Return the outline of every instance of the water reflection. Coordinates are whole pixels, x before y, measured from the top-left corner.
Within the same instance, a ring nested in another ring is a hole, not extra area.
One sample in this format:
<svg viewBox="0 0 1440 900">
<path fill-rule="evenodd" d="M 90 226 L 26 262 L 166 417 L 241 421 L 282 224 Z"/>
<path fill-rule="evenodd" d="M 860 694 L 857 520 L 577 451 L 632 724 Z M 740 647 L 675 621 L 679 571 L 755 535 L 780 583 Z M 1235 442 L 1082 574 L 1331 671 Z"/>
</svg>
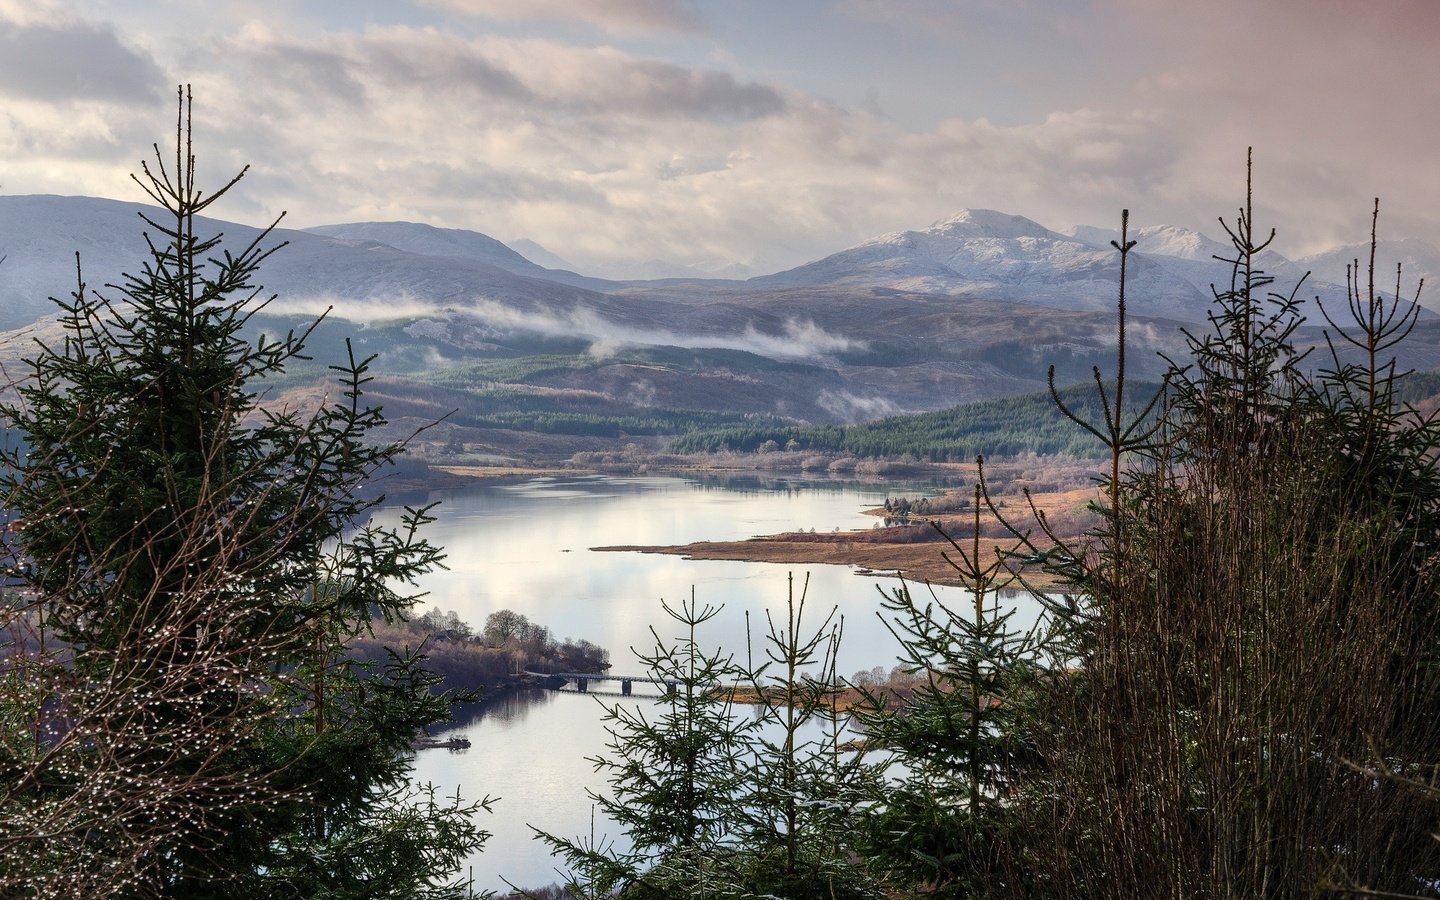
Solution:
<svg viewBox="0 0 1440 900">
<path fill-rule="evenodd" d="M 459 732 L 484 724 L 487 728 L 503 730 L 523 726 L 532 711 L 538 706 L 552 701 L 555 692 L 536 688 L 505 691 L 492 698 L 485 698 L 481 702 L 459 706 L 454 710 L 455 720 L 431 731 L 437 737 L 460 736 Z"/>
<path fill-rule="evenodd" d="M 570 839 L 590 834 L 592 807 L 587 791 L 608 792 L 604 774 L 597 773 L 589 757 L 605 754 L 608 737 L 602 721 L 605 709 L 618 703 L 645 707 L 645 715 L 653 721 L 660 713 L 656 697 L 614 697 L 529 689 L 507 694 L 464 711 L 452 726 L 435 730 L 436 736 L 469 738 L 473 746 L 460 750 L 433 749 L 417 752 L 414 763 L 417 781 L 434 783 L 452 794 L 457 783 L 466 798 L 488 793 L 499 798 L 489 819 L 480 823 L 493 833 L 483 852 L 465 864 L 478 892 L 485 889 L 505 890 L 505 880 L 519 886 L 532 888 L 563 880 L 542 844 L 532 838 L 535 827 Z M 623 834 L 613 830 L 610 822 L 597 815 L 595 832 L 615 841 L 618 850 L 629 849 Z M 811 725 L 800 738 L 825 741 L 820 725 Z M 735 714 L 759 717 L 760 707 L 738 706 Z M 779 733 L 770 728 L 769 739 L 781 741 Z"/>
<path fill-rule="evenodd" d="M 493 833 L 483 852 L 466 862 L 478 890 L 506 888 L 502 877 L 524 887 L 540 886 L 560 879 L 542 844 L 533 840 L 531 825 L 572 838 L 589 828 L 590 805 L 586 791 L 603 789 L 604 783 L 587 757 L 601 752 L 607 739 L 596 699 L 545 691 L 524 691 L 497 698 L 464 713 L 461 721 L 437 734 L 467 737 L 473 746 L 463 751 L 427 750 L 415 754 L 414 767 L 416 781 L 433 783 L 452 794 L 458 784 L 464 797 L 473 798 L 486 794 L 496 798 L 492 814 L 478 823 Z"/>
</svg>

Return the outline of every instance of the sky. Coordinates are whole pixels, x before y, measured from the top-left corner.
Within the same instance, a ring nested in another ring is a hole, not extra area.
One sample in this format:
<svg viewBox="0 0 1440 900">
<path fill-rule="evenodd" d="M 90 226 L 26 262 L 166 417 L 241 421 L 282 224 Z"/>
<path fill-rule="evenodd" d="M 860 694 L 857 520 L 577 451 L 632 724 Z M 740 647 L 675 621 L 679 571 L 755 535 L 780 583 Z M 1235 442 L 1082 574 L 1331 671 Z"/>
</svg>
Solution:
<svg viewBox="0 0 1440 900">
<path fill-rule="evenodd" d="M 261 225 L 283 212 L 290 228 L 356 221 L 405 220 L 536 242 L 586 273 L 642 274 L 648 261 L 751 274 L 786 269 L 890 231 L 922 228 L 968 207 L 1022 214 L 1058 231 L 1079 223 L 1115 227 L 1127 207 L 1133 225 L 1174 224 L 1222 237 L 1217 217 L 1232 217 L 1244 201 L 1246 148 L 1254 147 L 1256 224 L 1279 230 L 1275 248 L 1291 258 L 1367 238 L 1372 198 L 1381 197 L 1381 236 L 1440 241 L 1440 0 L 577 0 L 0 0 L 0 191 L 145 199 L 128 175 L 175 134 L 176 85 L 193 85 L 196 151 L 202 180 L 216 187 L 248 163 L 246 179 L 213 210 L 216 217 Z"/>
</svg>

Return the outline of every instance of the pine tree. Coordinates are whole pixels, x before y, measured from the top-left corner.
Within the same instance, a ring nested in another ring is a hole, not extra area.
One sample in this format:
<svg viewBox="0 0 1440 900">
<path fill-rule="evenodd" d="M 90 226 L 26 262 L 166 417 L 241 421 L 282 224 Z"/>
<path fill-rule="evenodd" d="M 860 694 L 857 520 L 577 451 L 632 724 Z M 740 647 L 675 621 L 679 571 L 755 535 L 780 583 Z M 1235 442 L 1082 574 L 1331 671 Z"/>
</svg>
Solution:
<svg viewBox="0 0 1440 900">
<path fill-rule="evenodd" d="M 666 691 L 650 713 L 641 699 L 614 705 L 605 710 L 611 737 L 606 754 L 593 759 L 598 770 L 609 772 L 610 792 L 591 794 L 599 812 L 624 831 L 628 851 L 613 839 L 590 837 L 564 838 L 536 832 L 570 866 L 567 887 L 573 897 L 595 900 L 612 897 L 855 898 L 884 896 L 881 887 L 854 855 L 857 808 L 874 796 L 877 774 L 861 755 L 841 747 L 840 683 L 835 673 L 834 654 L 840 637 L 834 609 L 817 628 L 804 623 L 804 590 L 797 602 L 792 586 L 783 625 L 771 618 L 765 645 L 766 664 L 740 666 L 729 654 L 705 652 L 697 642 L 697 628 L 720 614 L 722 607 L 698 606 L 693 596 L 677 608 L 662 602 L 663 611 L 685 631 L 677 641 L 665 641 L 655 632 L 655 649 L 639 656 L 641 664 Z"/>
<path fill-rule="evenodd" d="M 351 358 L 334 367 L 343 396 L 312 411 L 262 408 L 258 388 L 303 354 L 306 332 L 250 340 L 248 326 L 269 301 L 254 282 L 275 225 L 242 247 L 197 233 L 197 219 L 246 173 L 208 194 L 196 187 L 188 90 L 181 90 L 173 161 L 159 152 L 135 179 L 166 215 L 145 218 L 150 253 L 139 272 L 100 292 L 83 283 L 60 307 L 63 343 L 37 345 L 17 400 L 0 408 L 5 424 L 23 433 L 27 445 L 9 454 L 3 480 L 7 507 L 18 519 L 12 573 L 27 588 L 3 608 L 11 638 L 0 712 L 0 886 L 40 896 L 428 896 L 484 837 L 470 820 L 475 805 L 410 795 L 402 753 L 418 729 L 449 714 L 414 655 L 394 658 L 382 671 L 366 671 L 341 660 L 342 643 L 376 616 L 400 617 L 412 601 L 396 589 L 440 562 L 442 554 L 418 535 L 427 511 L 410 509 L 398 531 L 364 523 L 379 498 L 358 493 L 403 451 L 399 444 L 373 445 L 369 436 L 385 419 L 362 401 L 368 361 Z"/>
<path fill-rule="evenodd" d="M 621 890 L 626 897 L 662 899 L 712 897 L 737 882 L 729 837 L 730 823 L 742 787 L 739 759 L 756 725 L 737 715 L 730 701 L 716 696 L 717 688 L 738 681 L 745 673 L 729 654 L 707 652 L 698 642 L 697 629 L 724 608 L 698 604 L 693 595 L 676 608 L 662 601 L 663 612 L 685 631 L 677 642 L 663 640 L 652 626 L 655 649 L 637 655 L 646 672 L 666 690 L 651 712 L 636 702 L 618 703 L 606 709 L 605 719 L 611 738 L 606 753 L 593 759 L 598 771 L 608 772 L 610 791 L 591 795 L 601 813 L 623 830 L 631 846 L 622 852 L 614 842 L 565 838 L 538 831 L 536 835 L 570 866 L 568 889 L 575 897 L 606 898 Z"/>
</svg>

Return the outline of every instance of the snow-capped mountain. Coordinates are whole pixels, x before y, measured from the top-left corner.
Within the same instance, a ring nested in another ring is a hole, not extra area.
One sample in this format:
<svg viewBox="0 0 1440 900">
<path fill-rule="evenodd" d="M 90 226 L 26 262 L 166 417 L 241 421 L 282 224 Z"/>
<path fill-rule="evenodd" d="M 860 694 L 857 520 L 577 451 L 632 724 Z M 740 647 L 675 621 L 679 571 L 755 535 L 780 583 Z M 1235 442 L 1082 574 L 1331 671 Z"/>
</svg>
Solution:
<svg viewBox="0 0 1440 900">
<path fill-rule="evenodd" d="M 845 421 L 1039 389 L 1051 364 L 1062 382 L 1080 380 L 1112 359 L 1119 261 L 1109 229 L 1087 227 L 1060 234 L 1022 216 L 968 209 L 928 228 L 887 234 L 798 268 L 745 281 L 706 279 L 610 282 L 538 264 L 484 234 L 411 223 L 358 223 L 273 232 L 267 244 L 288 244 L 264 262 L 258 281 L 280 298 L 266 315 L 307 315 L 333 304 L 333 319 L 312 336 L 324 345 L 316 358 L 332 358 L 352 335 L 360 352 L 379 354 L 385 371 L 405 377 L 464 380 L 474 361 L 580 357 L 604 362 L 517 375 L 517 388 L 543 407 L 547 391 L 576 392 L 578 409 L 602 400 L 629 415 L 656 406 L 784 416 L 809 421 Z M 28 326 L 57 312 L 45 298 L 73 290 L 77 250 L 88 285 L 105 285 L 138 268 L 147 257 L 139 204 L 82 197 L 0 196 L 0 330 Z M 1166 225 L 1132 230 L 1137 246 L 1127 269 L 1133 373 L 1154 378 L 1164 366 L 1158 354 L 1184 352 L 1177 321 L 1199 321 L 1209 308 L 1212 284 L 1229 286 L 1226 246 L 1195 232 Z M 1343 283 L 1343 259 L 1358 255 L 1352 247 L 1296 263 L 1267 252 L 1260 263 L 1283 282 L 1310 266 Z M 1440 367 L 1439 316 L 1408 343 L 1404 367 Z M 201 234 L 222 233 L 231 252 L 260 235 L 256 227 L 210 220 L 200 222 Z M 1409 273 L 1440 271 L 1440 251 L 1409 243 L 1400 248 Z M 0 358 L 23 356 L 29 340 L 0 340 Z M 1316 278 L 1304 294 L 1344 289 Z M 291 327 L 288 320 L 260 322 L 260 327 Z M 324 377 L 323 364 L 304 377 Z"/>
<path fill-rule="evenodd" d="M 872 287 L 1030 303 L 1066 309 L 1107 310 L 1115 304 L 1119 273 L 1119 256 L 1102 241 L 1054 232 L 1027 218 L 989 210 L 966 210 L 921 230 L 889 233 L 804 266 L 750 281 L 768 287 L 825 284 L 857 288 Z M 1187 279 L 1179 278 L 1144 254 L 1132 258 L 1129 266 L 1131 307 L 1137 313 L 1192 321 L 1202 316 L 1208 296 Z"/>
<path fill-rule="evenodd" d="M 1109 310 L 1116 301 L 1120 259 L 1110 242 L 1119 240 L 1119 230 L 1082 225 L 1065 233 L 1053 231 L 1027 218 L 988 210 L 966 210 L 921 230 L 889 233 L 795 269 L 751 280 L 751 284 L 769 287 L 817 286 L 881 288 L 1029 303 L 1075 310 Z M 1136 242 L 1127 270 L 1127 299 L 1132 313 L 1193 321 L 1203 319 L 1216 289 L 1228 289 L 1232 277 L 1231 246 L 1194 231 L 1167 224 L 1132 229 L 1128 237 Z M 1276 289 L 1290 290 L 1306 276 L 1308 268 L 1268 249 L 1257 256 L 1256 265 L 1276 279 Z M 1318 294 L 1327 301 L 1343 296 L 1343 266 L 1338 280 L 1326 272 L 1308 277 L 1298 296 L 1307 301 Z M 1435 263 L 1440 270 L 1440 253 L 1435 253 Z"/>
<path fill-rule="evenodd" d="M 824 290 L 831 299 L 842 293 L 873 307 L 879 290 L 942 302 L 951 298 L 1107 313 L 1114 307 L 1120 258 L 1109 242 L 1119 237 L 1115 230 L 1084 225 L 1062 234 L 1022 216 L 973 208 L 922 229 L 885 234 L 803 266 L 743 282 L 694 278 L 676 282 L 612 282 L 536 264 L 503 243 L 481 233 L 405 222 L 354 223 L 275 232 L 273 239 L 290 245 L 266 261 L 261 281 L 285 303 L 333 300 L 345 315 L 346 304 L 370 301 L 399 314 L 408 309 L 475 311 L 494 317 L 500 309 L 572 322 L 589 321 L 598 334 L 615 325 L 657 333 L 722 333 L 826 317 L 811 297 L 796 305 L 796 290 Z M 141 205 L 86 197 L 0 196 L 0 328 L 18 327 L 55 312 L 47 297 L 66 294 L 74 285 L 76 251 L 90 286 L 113 282 L 145 259 Z M 1229 285 L 1228 245 L 1187 229 L 1158 224 L 1133 229 L 1127 293 L 1131 314 L 1194 322 L 1203 319 L 1215 287 Z M 1314 268 L 1300 296 L 1342 297 L 1345 263 L 1367 250 L 1349 246 L 1294 263 L 1268 250 L 1258 261 L 1285 289 Z M 1420 275 L 1440 272 L 1440 250 L 1414 241 L 1382 245 L 1381 259 L 1404 261 L 1409 285 Z M 228 247 L 251 241 L 260 232 L 252 227 L 209 220 L 202 228 L 225 232 Z"/>
<path fill-rule="evenodd" d="M 1425 284 L 1420 294 L 1422 305 L 1440 309 L 1440 249 L 1425 242 L 1413 239 L 1382 240 L 1377 245 L 1375 279 L 1376 289 L 1389 295 L 1394 293 L 1396 286 L 1396 265 L 1400 265 L 1400 292 L 1403 297 L 1413 300 L 1422 278 Z M 1317 278 L 1342 285 L 1346 283 L 1347 267 L 1357 267 L 1362 290 L 1369 280 L 1370 246 L 1366 243 L 1348 245 L 1299 259 L 1297 264 L 1311 270 Z"/>
<path fill-rule="evenodd" d="M 1215 240 L 1197 231 L 1171 225 L 1153 225 L 1130 230 L 1129 239 L 1135 241 L 1135 253 L 1145 256 L 1165 269 L 1189 282 L 1209 298 L 1213 287 L 1221 290 L 1229 288 L 1235 254 L 1232 244 Z M 1268 275 L 1275 278 L 1277 288 L 1289 289 L 1307 277 L 1307 268 L 1288 259 L 1273 250 L 1267 249 L 1256 256 L 1254 263 Z M 1119 241 L 1120 231 L 1092 226 L 1078 226 L 1066 232 L 1095 246 L 1113 249 L 1112 241 Z M 1307 299 L 1317 291 L 1329 295 L 1338 290 L 1333 283 L 1320 281 L 1310 277 L 1300 295 Z"/>
<path fill-rule="evenodd" d="M 1128 238 L 1136 242 L 1135 250 L 1148 255 L 1173 257 L 1178 259 L 1208 261 L 1217 256 L 1230 255 L 1231 248 L 1229 244 L 1216 241 L 1197 231 L 1169 225 L 1158 225 L 1131 229 Z M 1101 248 L 1109 247 L 1112 241 L 1118 241 L 1121 235 L 1119 230 L 1095 226 L 1081 225 L 1067 230 L 1063 233 L 1090 245 Z"/>
</svg>

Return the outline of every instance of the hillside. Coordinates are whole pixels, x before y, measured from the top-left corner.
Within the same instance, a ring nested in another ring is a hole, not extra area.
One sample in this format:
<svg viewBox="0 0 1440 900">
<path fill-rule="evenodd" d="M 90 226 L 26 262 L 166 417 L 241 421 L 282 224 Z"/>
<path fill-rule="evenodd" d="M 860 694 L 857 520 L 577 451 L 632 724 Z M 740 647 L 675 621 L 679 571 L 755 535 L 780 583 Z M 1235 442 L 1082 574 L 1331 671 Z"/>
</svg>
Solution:
<svg viewBox="0 0 1440 900">
<path fill-rule="evenodd" d="M 755 453 L 772 441 L 775 448 L 795 451 L 835 453 L 870 458 L 912 457 L 935 462 L 969 462 L 979 455 L 1011 456 L 1028 453 L 1097 458 L 1104 451 L 1099 441 L 1070 422 L 1057 407 L 1047 390 L 1017 397 L 973 402 L 929 413 L 889 417 L 861 424 L 812 428 L 781 428 L 750 425 L 691 434 L 675 441 L 669 449 L 681 453 L 734 451 Z M 1098 421 L 1102 411 L 1092 383 L 1061 388 L 1060 396 L 1069 408 L 1087 421 Z M 1137 416 L 1159 388 L 1159 382 L 1130 382 L 1127 386 L 1127 410 Z"/>
</svg>

